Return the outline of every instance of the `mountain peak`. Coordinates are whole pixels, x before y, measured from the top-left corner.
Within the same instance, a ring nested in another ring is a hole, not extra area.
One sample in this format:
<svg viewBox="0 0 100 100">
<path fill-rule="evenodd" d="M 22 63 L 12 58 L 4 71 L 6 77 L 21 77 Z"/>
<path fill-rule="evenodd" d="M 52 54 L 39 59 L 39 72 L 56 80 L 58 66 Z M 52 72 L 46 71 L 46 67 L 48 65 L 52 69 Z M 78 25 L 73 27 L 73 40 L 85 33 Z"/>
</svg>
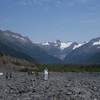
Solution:
<svg viewBox="0 0 100 100">
<path fill-rule="evenodd" d="M 51 46 L 56 48 L 56 47 L 62 50 L 67 49 L 65 48 L 73 47 L 73 50 L 77 48 L 78 48 L 84 44 L 86 43 L 80 43 L 68 41 L 69 42 L 64 42 L 60 40 L 56 40 L 55 42 L 46 42 L 40 44 L 44 46 L 48 47 L 46 46 L 50 47 Z"/>
<path fill-rule="evenodd" d="M 17 40 L 24 43 L 27 42 L 31 42 L 31 41 L 28 37 L 20 35 L 19 33 L 16 33 L 9 30 L 4 30 L 6 31 L 1 31 L 2 34 L 5 38 L 13 40 Z"/>
<path fill-rule="evenodd" d="M 71 46 L 72 44 L 72 42 L 66 42 L 68 43 L 62 42 L 61 43 L 60 47 L 62 50 Z"/>
</svg>

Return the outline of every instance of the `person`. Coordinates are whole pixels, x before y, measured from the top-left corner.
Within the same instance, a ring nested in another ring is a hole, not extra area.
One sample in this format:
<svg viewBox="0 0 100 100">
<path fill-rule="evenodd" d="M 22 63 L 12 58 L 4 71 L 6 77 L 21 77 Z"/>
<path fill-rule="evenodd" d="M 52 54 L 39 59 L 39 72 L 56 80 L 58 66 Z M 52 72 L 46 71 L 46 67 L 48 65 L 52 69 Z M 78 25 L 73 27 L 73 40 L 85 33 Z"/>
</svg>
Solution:
<svg viewBox="0 0 100 100">
<path fill-rule="evenodd" d="M 8 78 L 8 72 L 6 72 L 5 77 L 7 81 Z"/>
<path fill-rule="evenodd" d="M 44 70 L 44 80 L 48 80 L 48 69 L 46 67 Z"/>
<path fill-rule="evenodd" d="M 4 75 L 3 74 L 3 72 L 0 72 L 0 76 Z"/>
<path fill-rule="evenodd" d="M 7 79 L 5 80 L 10 79 L 12 78 L 12 73 L 10 72 L 6 72 L 5 78 Z"/>
</svg>

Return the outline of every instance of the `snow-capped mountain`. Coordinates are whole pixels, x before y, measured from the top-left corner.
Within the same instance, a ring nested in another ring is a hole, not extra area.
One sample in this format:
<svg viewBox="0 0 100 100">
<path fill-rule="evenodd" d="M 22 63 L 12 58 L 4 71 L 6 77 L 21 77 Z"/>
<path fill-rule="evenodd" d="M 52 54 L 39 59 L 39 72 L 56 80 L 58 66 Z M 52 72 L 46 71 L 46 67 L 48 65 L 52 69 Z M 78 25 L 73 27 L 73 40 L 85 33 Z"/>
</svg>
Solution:
<svg viewBox="0 0 100 100">
<path fill-rule="evenodd" d="M 39 44 L 40 47 L 42 48 L 51 55 L 59 58 L 63 60 L 64 60 L 65 63 L 81 64 L 85 63 L 88 64 L 92 64 L 96 63 L 96 64 L 100 63 L 100 37 L 93 39 L 88 42 L 79 43 L 75 42 L 65 42 L 58 40 L 54 42 L 47 42 Z"/>
<path fill-rule="evenodd" d="M 87 63 L 92 64 L 97 63 L 95 64 L 100 64 L 100 37 L 93 39 L 89 41 L 89 42 L 74 50 L 68 54 L 65 58 L 65 62 L 68 63 Z"/>
<path fill-rule="evenodd" d="M 63 50 L 67 48 L 68 48 L 73 45 L 73 50 L 77 48 L 78 48 L 84 44 L 85 43 L 81 43 L 69 42 L 65 42 L 58 40 L 54 41 L 56 42 L 48 42 L 40 43 L 40 45 L 48 47 L 50 46 L 59 48 L 59 49 Z M 72 44 L 75 43 L 74 45 Z"/>
<path fill-rule="evenodd" d="M 65 56 L 74 50 L 82 46 L 84 43 L 80 44 L 80 43 L 73 42 L 69 42 L 68 40 L 68 42 L 64 42 L 59 40 L 54 41 L 56 42 L 46 42 L 38 44 L 38 45 L 51 55 L 52 55 L 61 59 L 64 59 Z"/>
<path fill-rule="evenodd" d="M 56 47 L 62 50 L 64 50 L 64 49 L 69 47 L 72 43 L 73 42 L 68 42 L 66 43 L 59 40 L 54 41 L 56 42 L 45 42 L 40 44 L 44 46 L 49 46 Z"/>
<path fill-rule="evenodd" d="M 40 43 L 40 45 L 42 45 L 42 46 L 53 46 L 53 47 L 56 47 L 59 48 L 59 49 L 64 50 L 64 49 L 68 48 L 73 45 L 73 48 L 72 48 L 73 50 L 80 47 L 80 46 L 84 45 L 85 43 L 76 43 L 76 42 L 63 42 L 64 41 L 56 40 L 55 42 L 44 42 L 44 43 Z M 74 44 L 74 45 L 73 45 Z"/>
<path fill-rule="evenodd" d="M 58 40 L 57 40 L 54 42 L 35 43 L 34 43 L 27 37 L 20 35 L 20 34 L 9 31 L 4 31 L 0 30 L 0 53 L 7 54 L 5 55 L 10 55 L 16 57 L 32 61 L 34 62 L 35 61 L 44 64 L 56 64 L 60 63 L 71 64 L 69 63 L 76 64 L 100 64 L 100 37 L 96 38 L 93 39 L 88 42 L 79 43 L 75 42 L 65 42 Z"/>
</svg>

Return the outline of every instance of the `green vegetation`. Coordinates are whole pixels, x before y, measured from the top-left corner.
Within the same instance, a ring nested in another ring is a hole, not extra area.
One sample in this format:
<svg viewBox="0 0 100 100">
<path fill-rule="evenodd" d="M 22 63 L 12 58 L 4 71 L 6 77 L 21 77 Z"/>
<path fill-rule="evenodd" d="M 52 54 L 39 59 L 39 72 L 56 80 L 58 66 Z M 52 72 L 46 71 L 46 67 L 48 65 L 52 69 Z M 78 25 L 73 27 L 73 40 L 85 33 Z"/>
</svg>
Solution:
<svg viewBox="0 0 100 100">
<path fill-rule="evenodd" d="M 100 65 L 74 65 L 70 64 L 68 65 L 52 65 L 40 64 L 42 65 L 38 65 L 38 67 L 39 71 L 43 71 L 46 66 L 50 72 L 100 72 Z"/>
<path fill-rule="evenodd" d="M 0 57 L 4 56 L 2 55 L 4 54 L 0 53 Z"/>
</svg>

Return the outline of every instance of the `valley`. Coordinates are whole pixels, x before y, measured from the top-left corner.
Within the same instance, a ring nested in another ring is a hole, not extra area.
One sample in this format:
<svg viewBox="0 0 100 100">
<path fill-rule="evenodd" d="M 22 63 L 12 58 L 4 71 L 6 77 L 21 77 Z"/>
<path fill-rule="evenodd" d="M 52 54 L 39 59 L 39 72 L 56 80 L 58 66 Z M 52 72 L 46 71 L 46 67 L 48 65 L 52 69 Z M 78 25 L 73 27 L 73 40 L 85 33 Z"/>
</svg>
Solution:
<svg viewBox="0 0 100 100">
<path fill-rule="evenodd" d="M 35 43 L 27 37 L 25 36 L 23 36 L 18 33 L 17 33 L 7 30 L 4 31 L 0 30 L 0 52 L 4 54 L 16 57 L 23 59 L 25 59 L 29 61 L 38 63 L 39 64 L 100 64 L 100 37 L 95 38 L 90 40 L 87 42 L 80 43 L 76 42 L 67 41 L 65 42 L 58 40 L 57 40 L 54 42 L 53 42 Z"/>
</svg>

